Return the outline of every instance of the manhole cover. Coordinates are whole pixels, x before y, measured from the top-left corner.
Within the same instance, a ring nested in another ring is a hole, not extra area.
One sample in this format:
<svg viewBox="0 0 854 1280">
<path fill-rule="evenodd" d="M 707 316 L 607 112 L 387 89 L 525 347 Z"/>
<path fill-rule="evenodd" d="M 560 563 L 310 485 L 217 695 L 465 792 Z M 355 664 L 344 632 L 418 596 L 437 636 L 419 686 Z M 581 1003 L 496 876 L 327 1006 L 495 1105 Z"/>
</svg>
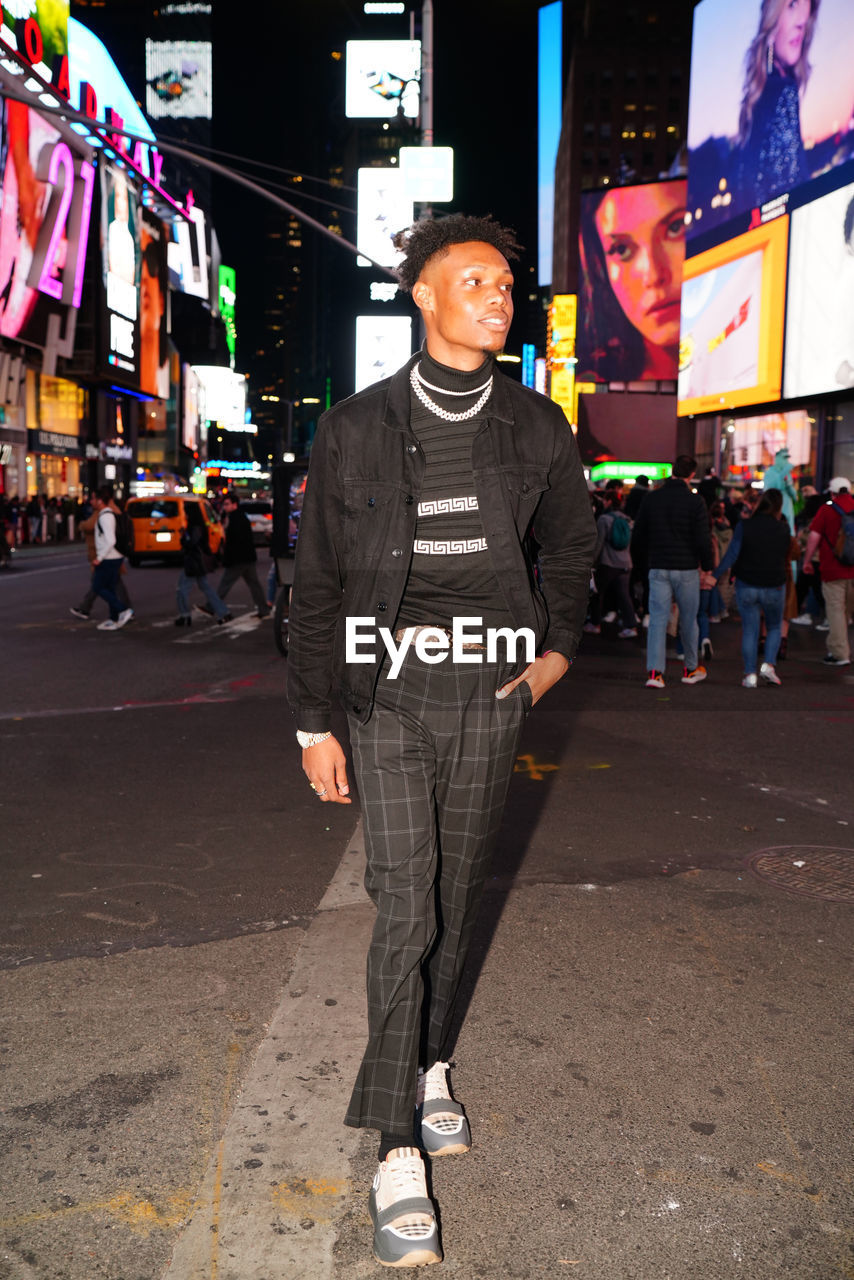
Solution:
<svg viewBox="0 0 854 1280">
<path fill-rule="evenodd" d="M 746 859 L 746 864 L 758 877 L 792 893 L 834 901 L 854 903 L 854 850 L 834 847 L 808 845 L 775 847 L 758 851 Z"/>
</svg>

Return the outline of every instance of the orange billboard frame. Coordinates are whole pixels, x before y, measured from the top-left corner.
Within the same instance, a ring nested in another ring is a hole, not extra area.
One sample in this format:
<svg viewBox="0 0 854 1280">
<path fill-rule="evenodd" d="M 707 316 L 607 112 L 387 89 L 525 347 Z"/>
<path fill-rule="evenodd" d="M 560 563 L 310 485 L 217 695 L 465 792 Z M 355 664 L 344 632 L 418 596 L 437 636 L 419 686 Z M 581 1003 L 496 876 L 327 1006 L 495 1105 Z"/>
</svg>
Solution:
<svg viewBox="0 0 854 1280">
<path fill-rule="evenodd" d="M 685 282 L 762 250 L 758 368 L 758 380 L 752 386 L 681 399 L 677 403 L 677 412 L 680 417 L 772 402 L 781 398 L 789 219 L 789 215 L 782 215 L 733 239 L 686 260 L 683 269 L 683 289 Z"/>
</svg>

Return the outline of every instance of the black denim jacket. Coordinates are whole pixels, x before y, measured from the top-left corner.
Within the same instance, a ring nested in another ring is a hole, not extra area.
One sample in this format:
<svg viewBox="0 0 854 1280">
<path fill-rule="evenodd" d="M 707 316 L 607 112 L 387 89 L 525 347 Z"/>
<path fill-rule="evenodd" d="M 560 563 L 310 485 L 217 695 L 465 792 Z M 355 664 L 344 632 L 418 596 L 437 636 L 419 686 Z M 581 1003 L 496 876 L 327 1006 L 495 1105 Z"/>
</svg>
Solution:
<svg viewBox="0 0 854 1280">
<path fill-rule="evenodd" d="M 417 354 L 398 373 L 337 404 L 321 417 L 314 443 L 300 524 L 289 624 L 288 696 L 299 730 L 321 733 L 330 727 L 332 681 L 337 680 L 344 708 L 362 723 L 369 718 L 384 647 L 377 633 L 375 664 L 344 663 L 344 619 L 348 616 L 373 617 L 376 628 L 394 626 L 408 576 L 425 460 L 411 427 L 409 372 Z M 473 476 L 485 537 L 515 628 L 532 628 L 539 647 L 575 656 L 587 607 L 595 528 L 577 444 L 561 408 L 553 402 L 496 371 L 488 419 L 472 442 Z M 540 590 L 526 545 L 529 529 L 539 545 Z"/>
</svg>

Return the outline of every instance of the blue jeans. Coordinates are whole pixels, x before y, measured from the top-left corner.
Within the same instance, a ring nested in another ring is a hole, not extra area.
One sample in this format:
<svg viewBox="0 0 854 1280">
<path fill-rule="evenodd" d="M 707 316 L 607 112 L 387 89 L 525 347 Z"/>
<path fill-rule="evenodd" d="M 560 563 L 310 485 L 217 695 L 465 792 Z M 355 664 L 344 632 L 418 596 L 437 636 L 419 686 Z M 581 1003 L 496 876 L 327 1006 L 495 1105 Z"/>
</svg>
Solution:
<svg viewBox="0 0 854 1280">
<path fill-rule="evenodd" d="M 194 577 L 188 576 L 182 568 L 179 578 L 177 588 L 177 605 L 179 616 L 189 617 L 191 613 L 190 600 L 190 592 L 193 585 L 198 585 L 210 607 L 218 618 L 224 618 L 228 613 L 228 609 L 210 583 L 205 575 Z"/>
<path fill-rule="evenodd" d="M 684 663 L 689 672 L 698 666 L 698 616 L 700 593 L 698 570 L 675 570 L 651 568 L 649 574 L 650 591 L 649 602 L 650 621 L 647 636 L 647 670 L 665 670 L 667 625 L 674 599 L 679 609 L 679 633 L 684 649 Z"/>
<path fill-rule="evenodd" d="M 109 608 L 110 617 L 113 621 L 117 621 L 120 614 L 126 607 L 118 597 L 116 593 L 116 589 L 120 575 L 122 562 L 121 558 L 105 559 L 94 567 L 91 586 L 95 595 L 105 600 Z"/>
<path fill-rule="evenodd" d="M 754 586 L 736 579 L 735 586 L 737 604 L 742 621 L 742 654 L 745 675 L 757 672 L 760 623 L 760 616 L 764 612 L 766 627 L 764 661 L 771 665 L 775 665 L 780 644 L 785 597 L 785 586 L 769 587 Z"/>
</svg>

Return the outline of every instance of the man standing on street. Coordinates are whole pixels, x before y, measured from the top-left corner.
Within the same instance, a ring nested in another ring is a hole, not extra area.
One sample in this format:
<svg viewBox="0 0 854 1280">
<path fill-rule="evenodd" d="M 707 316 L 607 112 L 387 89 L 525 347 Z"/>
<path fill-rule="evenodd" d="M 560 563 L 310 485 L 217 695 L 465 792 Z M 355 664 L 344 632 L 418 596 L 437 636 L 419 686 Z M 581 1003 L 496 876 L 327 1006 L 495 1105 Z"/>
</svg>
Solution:
<svg viewBox="0 0 854 1280">
<path fill-rule="evenodd" d="M 566 672 L 576 651 L 585 614 L 595 535 L 578 446 L 558 406 L 502 375 L 493 358 L 504 346 L 513 313 L 511 259 L 518 255 L 513 234 L 488 218 L 454 216 L 420 222 L 396 239 L 405 256 L 398 273 L 422 315 L 427 343 L 398 373 L 332 408 L 321 418 L 313 449 L 300 529 L 290 616 L 289 697 L 303 751 L 303 768 L 320 801 L 350 803 L 344 751 L 330 730 L 332 684 L 337 679 L 349 726 L 365 826 L 368 891 L 377 908 L 367 973 L 369 1040 L 344 1122 L 380 1130 L 379 1165 L 369 1199 L 376 1258 L 388 1266 L 417 1266 L 442 1260 L 435 1209 L 427 1194 L 423 1153 L 435 1156 L 468 1151 L 471 1139 L 463 1107 L 451 1097 L 447 1076 L 454 1003 L 526 713 Z M 529 557 L 529 527 L 539 547 L 540 590 Z M 527 653 L 507 637 L 530 632 Z"/>
<path fill-rule="evenodd" d="M 257 558 L 251 524 L 240 506 L 238 498 L 233 493 L 227 493 L 222 501 L 225 515 L 225 542 L 223 558 L 224 570 L 217 592 L 221 600 L 225 600 L 233 585 L 242 578 L 248 587 L 256 606 L 257 618 L 266 618 L 271 612 L 257 576 L 256 564 Z M 205 612 L 213 614 L 213 609 L 209 606 L 199 606 Z"/>
<path fill-rule="evenodd" d="M 99 630 L 115 630 L 125 626 L 134 616 L 133 609 L 125 606 L 117 594 L 117 587 L 122 568 L 123 556 L 117 545 L 117 518 L 121 513 L 115 501 L 112 485 L 105 485 L 99 488 L 93 499 L 93 505 L 97 514 L 95 526 L 95 557 L 92 563 L 93 568 L 92 589 L 96 596 L 103 598 L 109 607 L 110 617 L 98 625 Z"/>
<path fill-rule="evenodd" d="M 829 625 L 827 651 L 823 661 L 825 665 L 839 667 L 850 665 L 849 619 L 854 611 L 854 564 L 844 563 L 835 552 L 844 516 L 854 512 L 854 499 L 850 492 L 851 484 L 848 478 L 839 476 L 832 479 L 829 485 L 830 500 L 820 507 L 810 525 L 803 561 L 803 573 L 809 575 L 814 572 L 813 557 L 818 550 L 820 572 L 827 619 Z"/>
<path fill-rule="evenodd" d="M 634 527 L 631 547 L 633 563 L 649 563 L 649 624 L 647 638 L 647 687 L 665 688 L 666 631 L 674 599 L 679 609 L 679 629 L 684 651 L 683 683 L 694 684 L 705 679 L 707 672 L 698 659 L 698 616 L 700 593 L 698 566 L 707 571 L 713 567 L 710 525 L 706 503 L 690 486 L 696 470 L 696 459 L 682 454 L 675 461 L 672 476 L 658 489 L 650 493 L 641 505 Z"/>
</svg>

